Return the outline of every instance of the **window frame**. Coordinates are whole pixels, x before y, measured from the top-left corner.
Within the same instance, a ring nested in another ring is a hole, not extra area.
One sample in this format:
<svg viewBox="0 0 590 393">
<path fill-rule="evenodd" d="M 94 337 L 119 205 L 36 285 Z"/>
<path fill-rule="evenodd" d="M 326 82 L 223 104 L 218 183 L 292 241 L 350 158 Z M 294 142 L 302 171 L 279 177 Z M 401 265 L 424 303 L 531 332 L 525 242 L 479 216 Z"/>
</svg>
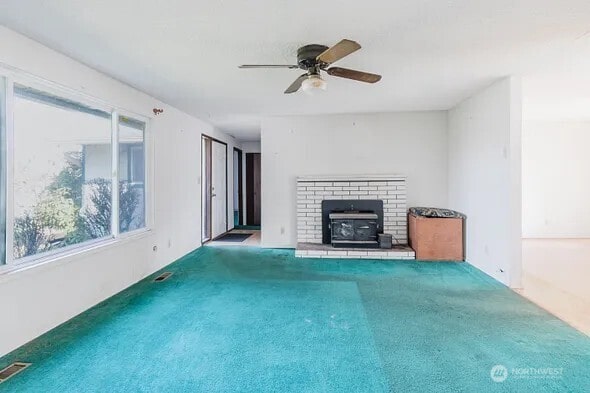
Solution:
<svg viewBox="0 0 590 393">
<path fill-rule="evenodd" d="M 6 140 L 7 132 L 6 127 L 8 122 L 7 119 L 8 107 L 6 98 L 8 82 L 6 77 L 0 75 L 0 267 L 6 264 L 7 246 L 6 217 L 7 199 L 7 191 L 6 186 L 7 182 L 6 175 L 7 171 L 6 166 L 8 162 L 7 157 L 7 147 Z"/>
<path fill-rule="evenodd" d="M 4 101 L 0 100 L 5 109 L 4 124 L 0 126 L 0 131 L 5 133 L 1 136 L 4 140 L 6 150 L 5 161 L 5 167 L 0 166 L 0 170 L 4 170 L 5 189 L 0 192 L 4 192 L 5 208 L 5 233 L 4 264 L 0 263 L 0 274 L 17 270 L 21 267 L 25 268 L 93 250 L 102 245 L 115 244 L 141 234 L 152 231 L 153 217 L 153 187 L 152 183 L 153 169 L 152 136 L 150 130 L 150 122 L 152 118 L 116 106 L 77 90 L 38 77 L 16 68 L 0 63 L 0 78 L 5 79 L 4 87 L 0 82 L 0 89 L 3 89 Z M 54 250 L 15 259 L 13 250 L 14 230 L 14 100 L 14 88 L 15 84 L 36 89 L 49 94 L 87 106 L 101 110 L 111 114 L 111 180 L 113 185 L 111 206 L 111 235 L 97 239 L 93 239 Z M 118 208 L 119 186 L 118 154 L 119 150 L 118 129 L 119 116 L 124 116 L 144 123 L 144 175 L 145 223 L 144 227 L 120 234 L 118 226 L 119 213 Z M 116 220 L 116 226 L 112 224 Z"/>
<path fill-rule="evenodd" d="M 118 238 L 127 238 L 151 229 L 154 221 L 153 202 L 153 197 L 154 193 L 152 176 L 154 172 L 153 143 L 150 131 L 150 123 L 148 119 L 144 117 L 122 109 L 117 110 L 118 116 L 126 117 L 133 120 L 140 121 L 144 124 L 143 136 L 144 158 L 144 227 L 135 229 L 124 233 L 119 233 L 119 219 L 117 211 L 117 232 Z M 116 156 L 117 164 L 116 171 L 119 172 L 119 141 L 117 138 Z M 117 202 L 118 204 L 119 192 L 118 188 L 119 184 L 117 180 Z M 118 127 L 117 129 L 117 137 L 118 139 Z M 118 174 L 116 179 L 119 179 Z"/>
</svg>

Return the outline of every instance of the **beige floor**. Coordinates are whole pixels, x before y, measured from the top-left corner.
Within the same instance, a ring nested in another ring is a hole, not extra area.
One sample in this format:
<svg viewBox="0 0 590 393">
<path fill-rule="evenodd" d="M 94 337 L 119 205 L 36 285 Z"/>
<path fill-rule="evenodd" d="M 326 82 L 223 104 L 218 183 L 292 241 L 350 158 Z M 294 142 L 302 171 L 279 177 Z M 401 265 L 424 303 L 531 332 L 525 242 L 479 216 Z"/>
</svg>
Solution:
<svg viewBox="0 0 590 393">
<path fill-rule="evenodd" d="M 230 233 L 252 233 L 252 235 L 242 242 L 235 242 L 211 241 L 206 244 L 212 246 L 247 246 L 256 247 L 260 246 L 260 240 L 261 238 L 259 230 L 248 230 L 245 229 L 241 230 L 231 230 Z"/>
<path fill-rule="evenodd" d="M 519 292 L 524 296 L 586 334 L 590 336 L 590 239 L 523 239 L 523 289 Z"/>
</svg>

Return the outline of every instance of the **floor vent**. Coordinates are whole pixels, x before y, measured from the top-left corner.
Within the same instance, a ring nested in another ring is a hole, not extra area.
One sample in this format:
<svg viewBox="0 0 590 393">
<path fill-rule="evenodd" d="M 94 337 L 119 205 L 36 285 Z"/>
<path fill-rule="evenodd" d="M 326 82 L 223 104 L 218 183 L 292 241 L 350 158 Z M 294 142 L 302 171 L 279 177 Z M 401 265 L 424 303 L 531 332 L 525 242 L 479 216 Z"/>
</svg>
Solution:
<svg viewBox="0 0 590 393">
<path fill-rule="evenodd" d="M 0 383 L 1 383 L 22 371 L 31 365 L 30 363 L 16 362 L 15 362 L 1 370 L 0 371 Z"/>
<path fill-rule="evenodd" d="M 164 272 L 155 278 L 154 281 L 157 282 L 163 281 L 169 278 L 172 274 L 172 272 Z"/>
</svg>

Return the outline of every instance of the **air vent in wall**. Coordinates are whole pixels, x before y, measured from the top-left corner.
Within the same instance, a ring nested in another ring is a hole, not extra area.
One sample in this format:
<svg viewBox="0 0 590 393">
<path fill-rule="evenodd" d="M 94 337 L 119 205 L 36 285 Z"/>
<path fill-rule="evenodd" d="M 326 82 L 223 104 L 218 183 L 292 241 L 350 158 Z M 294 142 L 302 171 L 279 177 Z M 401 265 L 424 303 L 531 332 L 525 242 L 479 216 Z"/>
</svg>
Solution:
<svg viewBox="0 0 590 393">
<path fill-rule="evenodd" d="M 154 281 L 158 282 L 163 281 L 170 277 L 172 274 L 172 272 L 164 272 L 155 278 Z"/>
<path fill-rule="evenodd" d="M 1 370 L 0 371 L 0 383 L 1 383 L 22 371 L 26 368 L 31 365 L 30 363 L 16 362 L 15 362 Z"/>
</svg>

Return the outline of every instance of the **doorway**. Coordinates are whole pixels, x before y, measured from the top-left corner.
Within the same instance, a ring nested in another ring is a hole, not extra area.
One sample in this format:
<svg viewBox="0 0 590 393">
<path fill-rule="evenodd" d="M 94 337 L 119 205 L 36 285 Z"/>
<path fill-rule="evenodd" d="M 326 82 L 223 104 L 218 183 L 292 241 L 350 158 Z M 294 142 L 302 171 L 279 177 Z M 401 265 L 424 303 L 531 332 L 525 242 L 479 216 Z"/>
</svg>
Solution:
<svg viewBox="0 0 590 393">
<path fill-rule="evenodd" d="M 236 227 L 243 225 L 244 220 L 243 213 L 243 166 L 242 160 L 243 155 L 241 150 L 234 147 L 233 154 L 233 201 L 233 226 Z"/>
<path fill-rule="evenodd" d="M 247 226 L 260 226 L 261 220 L 261 153 L 246 153 L 246 222 Z"/>
<path fill-rule="evenodd" d="M 201 172 L 202 184 L 202 243 L 211 240 L 227 232 L 228 228 L 227 183 L 227 144 L 207 136 L 203 134 L 201 147 L 202 153 Z"/>
</svg>

